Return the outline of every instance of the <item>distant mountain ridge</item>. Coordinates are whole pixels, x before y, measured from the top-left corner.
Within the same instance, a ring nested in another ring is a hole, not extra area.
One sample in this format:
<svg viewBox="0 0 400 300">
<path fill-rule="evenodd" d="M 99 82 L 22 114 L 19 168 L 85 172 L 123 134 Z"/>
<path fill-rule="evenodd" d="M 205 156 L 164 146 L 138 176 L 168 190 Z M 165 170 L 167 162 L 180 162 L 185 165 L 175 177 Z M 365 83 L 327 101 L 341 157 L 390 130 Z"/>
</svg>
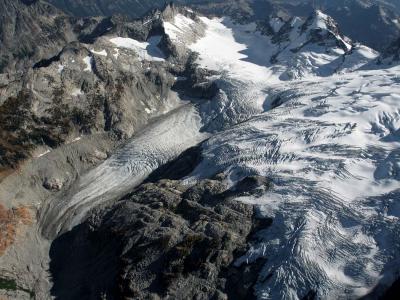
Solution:
<svg viewBox="0 0 400 300">
<path fill-rule="evenodd" d="M 294 0 L 290 1 L 274 0 L 244 0 L 240 1 L 234 0 L 221 1 L 197 0 L 174 0 L 176 4 L 188 5 L 206 14 L 218 14 L 229 15 L 241 20 L 259 20 L 270 14 L 276 14 L 307 17 L 314 9 L 318 8 L 334 18 L 340 26 L 344 34 L 353 39 L 377 50 L 381 50 L 386 47 L 394 40 L 400 36 L 400 4 L 394 1 L 377 1 L 343 0 L 328 1 Z M 140 17 L 150 9 L 163 7 L 167 1 L 161 0 L 146 0 L 142 1 L 134 0 L 118 0 L 114 1 L 104 0 L 47 0 L 51 3 L 68 13 L 75 16 L 110 16 L 116 14 L 124 15 L 132 19 Z"/>
</svg>

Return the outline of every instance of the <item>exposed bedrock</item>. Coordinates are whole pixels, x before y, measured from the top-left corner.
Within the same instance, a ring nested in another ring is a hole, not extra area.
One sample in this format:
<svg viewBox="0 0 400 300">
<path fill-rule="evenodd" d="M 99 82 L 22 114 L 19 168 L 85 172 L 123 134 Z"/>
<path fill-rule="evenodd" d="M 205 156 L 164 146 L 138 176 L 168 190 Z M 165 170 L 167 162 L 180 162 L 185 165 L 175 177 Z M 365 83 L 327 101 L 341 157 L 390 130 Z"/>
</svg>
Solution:
<svg viewBox="0 0 400 300">
<path fill-rule="evenodd" d="M 192 171 L 182 166 L 194 164 L 199 160 L 197 148 L 191 148 L 173 162 L 161 168 L 151 176 L 156 180 L 141 185 L 128 195 L 109 207 L 95 209 L 87 220 L 70 231 L 58 237 L 52 244 L 50 254 L 51 259 L 50 268 L 54 283 L 52 294 L 58 299 L 98 299 L 102 297 L 112 299 L 253 299 L 253 287 L 257 282 L 259 272 L 263 266 L 263 262 L 259 261 L 249 264 L 235 264 L 235 260 L 245 253 L 258 232 L 271 224 L 272 219 L 260 219 L 254 206 L 236 201 L 233 198 L 243 193 L 250 193 L 265 186 L 266 181 L 259 178 L 251 178 L 241 181 L 236 187 L 229 189 L 225 183 L 223 175 L 217 175 L 212 179 L 205 179 L 191 186 L 185 185 L 178 179 Z M 171 174 L 178 180 L 166 179 L 159 179 L 164 174 Z M 178 172 L 167 172 L 175 167 Z"/>
</svg>

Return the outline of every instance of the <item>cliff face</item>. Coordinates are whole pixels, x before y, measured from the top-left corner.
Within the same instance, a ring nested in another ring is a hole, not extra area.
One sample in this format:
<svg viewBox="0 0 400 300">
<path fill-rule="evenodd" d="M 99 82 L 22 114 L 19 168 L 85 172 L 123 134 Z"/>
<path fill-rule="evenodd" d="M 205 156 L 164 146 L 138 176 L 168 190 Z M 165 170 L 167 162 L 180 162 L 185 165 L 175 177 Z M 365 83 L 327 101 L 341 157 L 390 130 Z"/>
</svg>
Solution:
<svg viewBox="0 0 400 300">
<path fill-rule="evenodd" d="M 139 18 L 150 9 L 163 7 L 167 1 L 158 0 L 154 1 L 148 0 L 143 1 L 135 0 L 119 0 L 115 1 L 95 0 L 91 1 L 77 0 L 79 1 L 71 0 L 50 0 L 49 2 L 72 15 L 84 17 L 89 16 L 109 16 L 117 14 L 124 14 L 132 18 Z"/>
<path fill-rule="evenodd" d="M 58 11 L 50 5 L 40 1 L 21 1 L 1 0 L 0 5 L 0 74 L 8 70 L 14 70 L 24 66 L 29 66 L 35 61 L 43 57 L 56 55 L 65 44 L 70 41 L 75 39 L 75 35 L 70 18 Z"/>
</svg>

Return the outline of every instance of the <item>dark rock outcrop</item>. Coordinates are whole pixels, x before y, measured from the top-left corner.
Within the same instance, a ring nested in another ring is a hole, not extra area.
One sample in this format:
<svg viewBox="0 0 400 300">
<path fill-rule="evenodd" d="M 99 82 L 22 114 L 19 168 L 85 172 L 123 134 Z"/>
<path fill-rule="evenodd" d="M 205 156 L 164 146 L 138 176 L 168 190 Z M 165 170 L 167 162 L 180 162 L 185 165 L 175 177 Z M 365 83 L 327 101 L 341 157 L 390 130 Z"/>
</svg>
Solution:
<svg viewBox="0 0 400 300">
<path fill-rule="evenodd" d="M 391 64 L 395 64 L 399 62 L 400 60 L 400 38 L 391 43 L 388 48 L 384 50 L 381 56 L 380 56 L 378 60 L 378 64 L 386 63 L 390 65 Z"/>
<path fill-rule="evenodd" d="M 263 195 L 266 191 L 272 187 L 272 182 L 268 178 L 261 176 L 248 176 L 241 180 L 232 188 L 230 190 L 227 194 L 238 196 L 248 196 L 250 195 L 255 196 L 259 196 Z"/>
<path fill-rule="evenodd" d="M 257 220 L 253 206 L 235 201 L 224 194 L 228 188 L 219 180 L 203 180 L 191 187 L 184 186 L 179 181 L 169 180 L 161 180 L 154 183 L 147 183 L 142 185 L 129 195 L 109 208 L 95 211 L 87 221 L 54 241 L 51 250 L 51 270 L 54 282 L 53 295 L 62 299 L 84 298 L 89 299 L 98 299 L 102 295 L 109 299 L 253 299 L 253 285 L 257 282 L 259 269 L 264 265 L 261 261 L 248 265 L 235 265 L 235 259 L 244 254 L 255 231 L 270 224 L 270 220 Z"/>
</svg>

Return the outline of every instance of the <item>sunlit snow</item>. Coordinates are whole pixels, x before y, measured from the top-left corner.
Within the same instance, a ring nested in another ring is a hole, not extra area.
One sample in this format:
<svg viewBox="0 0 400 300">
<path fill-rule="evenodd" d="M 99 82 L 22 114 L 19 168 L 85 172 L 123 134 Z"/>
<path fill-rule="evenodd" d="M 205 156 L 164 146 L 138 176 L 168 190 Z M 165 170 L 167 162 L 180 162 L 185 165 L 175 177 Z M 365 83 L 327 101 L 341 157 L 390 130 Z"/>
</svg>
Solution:
<svg viewBox="0 0 400 300">
<path fill-rule="evenodd" d="M 83 62 L 84 62 L 86 66 L 84 70 L 85 71 L 92 72 L 92 67 L 91 60 L 92 60 L 90 56 L 87 56 L 83 58 Z"/>
<path fill-rule="evenodd" d="M 107 54 L 106 50 L 97 51 L 93 49 L 89 50 L 94 54 L 102 56 L 107 56 Z"/>
<path fill-rule="evenodd" d="M 138 55 L 140 60 L 159 61 L 164 61 L 165 57 L 161 50 L 157 46 L 161 40 L 161 36 L 154 36 L 149 38 L 147 42 L 142 42 L 129 38 L 118 37 L 112 38 L 109 40 L 119 48 L 124 48 L 134 50 Z"/>
</svg>

